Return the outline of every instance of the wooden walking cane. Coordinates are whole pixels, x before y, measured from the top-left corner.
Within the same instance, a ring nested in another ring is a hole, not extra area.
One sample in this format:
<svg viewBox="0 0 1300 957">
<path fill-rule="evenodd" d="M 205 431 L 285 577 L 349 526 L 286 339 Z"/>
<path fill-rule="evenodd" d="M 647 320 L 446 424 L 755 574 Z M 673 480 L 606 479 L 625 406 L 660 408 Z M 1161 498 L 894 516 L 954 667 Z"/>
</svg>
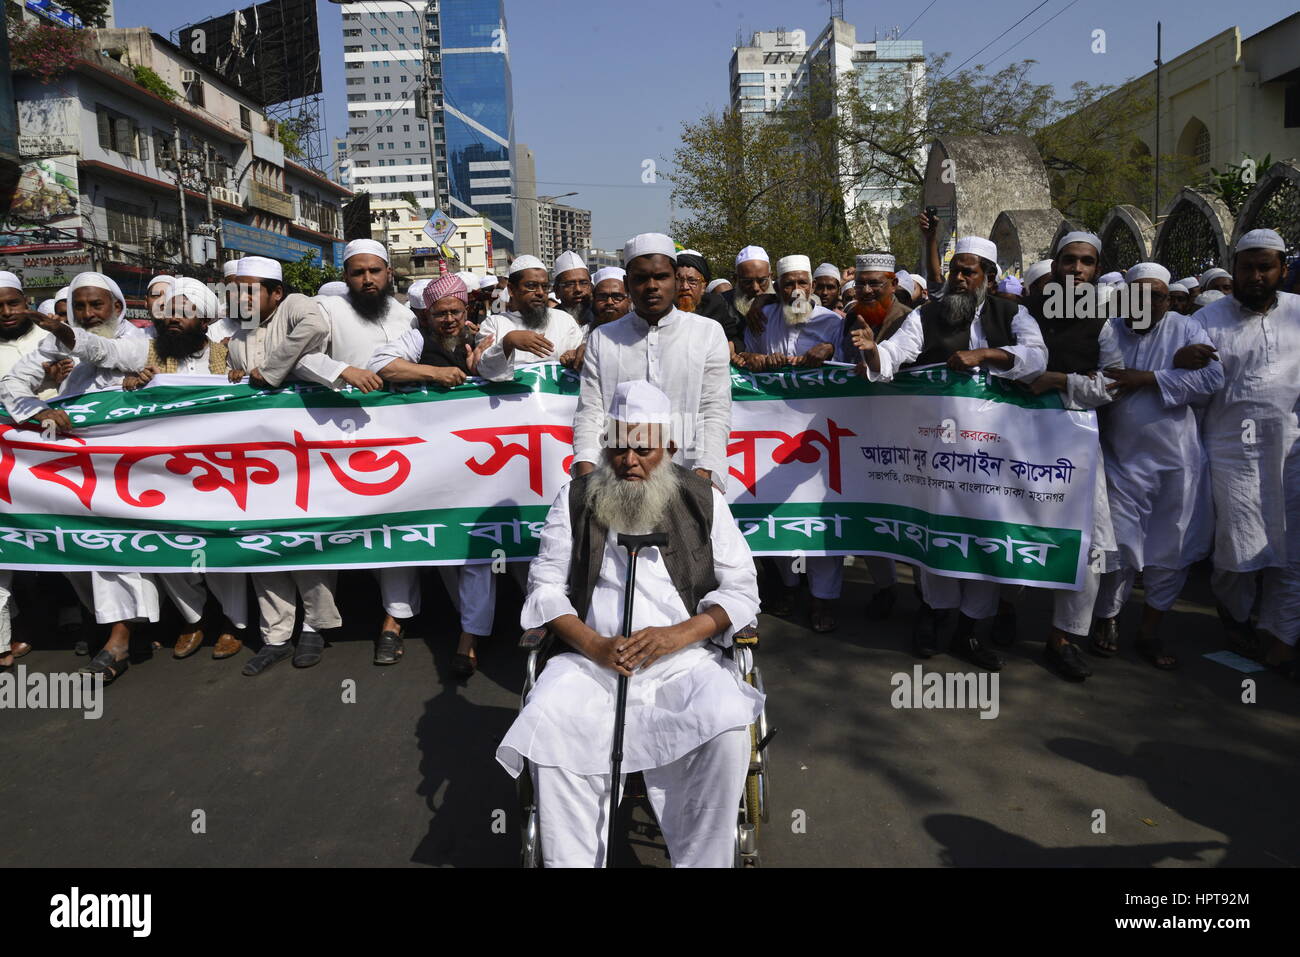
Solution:
<svg viewBox="0 0 1300 957">
<path fill-rule="evenodd" d="M 613 867 L 613 850 L 619 789 L 619 781 L 623 755 L 624 728 L 629 678 L 620 673 L 618 679 L 614 729 L 611 753 L 611 790 L 605 865 L 608 869 Z M 625 588 L 625 601 L 622 634 L 624 641 L 631 636 L 637 559 L 641 550 L 647 547 L 664 547 L 669 539 L 665 533 L 655 533 L 643 535 L 620 534 L 617 543 L 628 550 L 628 569 Z"/>
</svg>

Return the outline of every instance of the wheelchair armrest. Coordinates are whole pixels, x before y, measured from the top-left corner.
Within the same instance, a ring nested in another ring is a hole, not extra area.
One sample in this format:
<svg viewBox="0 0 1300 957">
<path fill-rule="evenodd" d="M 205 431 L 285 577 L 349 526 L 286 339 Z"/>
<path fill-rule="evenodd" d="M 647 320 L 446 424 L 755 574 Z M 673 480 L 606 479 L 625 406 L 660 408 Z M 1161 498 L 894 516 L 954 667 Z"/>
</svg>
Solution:
<svg viewBox="0 0 1300 957">
<path fill-rule="evenodd" d="M 757 624 L 751 624 L 735 632 L 733 636 L 733 643 L 737 645 L 752 646 L 756 647 L 759 643 L 759 633 Z"/>
<path fill-rule="evenodd" d="M 518 647 L 527 650 L 541 649 L 551 641 L 554 637 L 548 628 L 544 626 L 525 631 L 521 636 Z"/>
</svg>

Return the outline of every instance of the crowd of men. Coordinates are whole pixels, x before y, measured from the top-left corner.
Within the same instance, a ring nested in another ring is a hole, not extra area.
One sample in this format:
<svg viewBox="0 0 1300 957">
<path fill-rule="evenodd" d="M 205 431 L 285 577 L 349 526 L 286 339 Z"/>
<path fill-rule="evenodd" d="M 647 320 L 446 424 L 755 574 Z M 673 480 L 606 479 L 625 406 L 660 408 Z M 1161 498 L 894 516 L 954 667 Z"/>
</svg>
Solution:
<svg viewBox="0 0 1300 957">
<path fill-rule="evenodd" d="M 1300 297 L 1288 292 L 1286 246 L 1276 231 L 1252 230 L 1237 242 L 1230 265 L 1177 281 L 1157 262 L 1099 276 L 1103 245 L 1092 233 L 1071 232 L 1020 277 L 1001 275 L 993 242 L 959 237 L 946 268 L 939 258 L 936 221 L 921 216 L 925 261 L 914 275 L 886 249 L 859 254 L 852 269 L 748 246 L 738 252 L 730 277 L 715 277 L 705 257 L 653 232 L 628 240 L 623 267 L 590 272 L 578 254 L 566 251 L 550 269 L 530 255 L 514 258 L 506 278 L 451 274 L 412 284 L 400 302 L 386 248 L 373 240 L 353 240 L 344 253 L 344 279 L 310 295 L 287 289 L 279 262 L 254 255 L 227 263 L 228 300 L 194 279 L 160 275 L 148 285 L 149 325 L 128 322 L 126 299 L 111 277 L 86 271 L 33 311 L 17 277 L 0 272 L 0 399 L 14 421 L 67 435 L 73 422 L 49 399 L 93 391 L 146 388 L 158 374 L 226 377 L 268 389 L 294 382 L 367 393 L 394 384 L 454 388 L 470 378 L 508 382 L 523 365 L 557 361 L 581 374 L 572 484 L 557 499 L 528 572 L 523 626 L 548 626 L 574 650 L 539 686 L 498 755 L 513 774 L 529 759 L 553 807 L 566 807 L 567 836 L 548 843 L 554 862 L 599 862 L 600 730 L 590 725 L 592 695 L 639 668 L 646 696 L 628 713 L 640 770 L 658 769 L 652 792 L 676 861 L 720 862 L 723 820 L 677 804 L 684 793 L 707 793 L 732 806 L 746 747 L 738 736 L 762 702 L 737 684 L 720 651 L 760 608 L 756 565 L 724 502 L 733 371 L 850 363 L 866 379 L 883 383 L 916 366 L 984 371 L 1038 394 L 1056 392 L 1067 409 L 1098 409 L 1101 458 L 1094 489 L 1093 552 L 1080 590 L 1057 590 L 1044 656 L 1060 677 L 1081 682 L 1093 673 L 1081 650 L 1106 659 L 1120 651 L 1119 614 L 1140 578 L 1144 601 L 1133 648 L 1160 670 L 1179 663 L 1159 623 L 1183 590 L 1191 565 L 1210 557 L 1219 616 L 1236 649 L 1295 674 L 1300 610 Z M 187 658 L 215 633 L 214 658 L 244 654 L 243 674 L 257 675 L 284 659 L 306 668 L 322 660 L 328 631 L 341 626 L 335 572 L 324 570 L 170 574 L 95 571 L 40 577 L 62 616 L 89 615 L 107 637 L 83 670 L 115 681 L 127 669 L 129 640 L 141 623 L 158 621 L 164 594 L 186 622 L 172 653 Z M 1017 589 L 921 570 L 912 650 L 923 659 L 948 651 L 990 671 L 1004 666 L 996 648 L 1017 641 Z M 466 677 L 475 673 L 477 643 L 493 632 L 498 578 L 485 563 L 438 569 L 461 617 L 455 668 Z M 631 636 L 618 635 L 624 555 L 614 535 L 665 528 L 693 547 L 666 551 L 637 593 L 644 609 Z M 375 643 L 374 664 L 395 665 L 423 598 L 415 568 L 376 568 L 383 618 Z M 819 633 L 838 628 L 844 559 L 814 557 L 805 562 L 811 625 Z M 792 559 L 764 560 L 762 610 L 789 615 L 802 582 Z M 897 563 L 868 556 L 875 591 L 864 611 L 870 621 L 890 617 L 897 600 Z M 11 636 L 13 574 L 0 567 L 0 667 L 31 649 Z M 674 699 L 709 715 L 686 723 L 664 713 L 662 684 L 688 689 Z M 1108 301 L 1118 292 L 1141 307 L 1109 317 L 1068 304 Z M 250 639 L 249 587 L 258 609 L 257 642 Z M 1050 304 L 1069 290 L 1065 313 Z M 612 419 L 625 438 L 610 443 Z"/>
</svg>

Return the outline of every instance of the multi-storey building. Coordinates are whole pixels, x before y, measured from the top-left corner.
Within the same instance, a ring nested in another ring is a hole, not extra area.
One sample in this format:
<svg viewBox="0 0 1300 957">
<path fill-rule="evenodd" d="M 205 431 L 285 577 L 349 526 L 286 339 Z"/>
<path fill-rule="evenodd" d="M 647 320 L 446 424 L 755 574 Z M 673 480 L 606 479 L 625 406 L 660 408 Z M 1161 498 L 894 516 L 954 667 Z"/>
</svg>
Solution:
<svg viewBox="0 0 1300 957">
<path fill-rule="evenodd" d="M 591 248 L 592 235 L 590 211 L 552 202 L 540 201 L 537 203 L 539 226 L 539 258 L 550 267 L 559 255 L 566 251 L 582 252 Z"/>
</svg>

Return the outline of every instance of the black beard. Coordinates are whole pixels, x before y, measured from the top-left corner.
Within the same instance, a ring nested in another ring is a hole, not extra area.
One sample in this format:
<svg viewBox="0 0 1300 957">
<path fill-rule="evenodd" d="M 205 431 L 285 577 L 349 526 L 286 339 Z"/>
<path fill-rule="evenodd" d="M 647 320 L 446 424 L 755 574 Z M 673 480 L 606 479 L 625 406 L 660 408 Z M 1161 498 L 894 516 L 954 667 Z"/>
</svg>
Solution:
<svg viewBox="0 0 1300 957">
<path fill-rule="evenodd" d="M 160 358 L 182 360 L 199 353 L 207 342 L 207 332 L 201 327 L 189 332 L 172 332 L 165 327 L 160 327 L 155 342 L 155 351 Z"/>
<path fill-rule="evenodd" d="M 34 321 L 29 318 L 25 320 L 17 326 L 12 328 L 7 328 L 0 325 L 0 340 L 7 341 L 15 340 L 29 333 L 34 325 Z"/>
<path fill-rule="evenodd" d="M 388 299 L 396 292 L 391 282 L 376 294 L 359 293 L 349 289 L 347 296 L 349 302 L 352 307 L 362 318 L 372 321 L 378 320 L 386 313 L 388 306 Z"/>
<path fill-rule="evenodd" d="M 537 306 L 520 306 L 519 314 L 526 329 L 530 331 L 536 331 L 545 326 L 549 310 L 545 305 Z"/>
<path fill-rule="evenodd" d="M 1251 294 L 1245 289 L 1234 289 L 1232 296 L 1244 307 L 1253 312 L 1261 312 L 1273 303 L 1280 288 L 1280 285 L 1268 288 L 1263 292 L 1256 294 Z"/>
</svg>

